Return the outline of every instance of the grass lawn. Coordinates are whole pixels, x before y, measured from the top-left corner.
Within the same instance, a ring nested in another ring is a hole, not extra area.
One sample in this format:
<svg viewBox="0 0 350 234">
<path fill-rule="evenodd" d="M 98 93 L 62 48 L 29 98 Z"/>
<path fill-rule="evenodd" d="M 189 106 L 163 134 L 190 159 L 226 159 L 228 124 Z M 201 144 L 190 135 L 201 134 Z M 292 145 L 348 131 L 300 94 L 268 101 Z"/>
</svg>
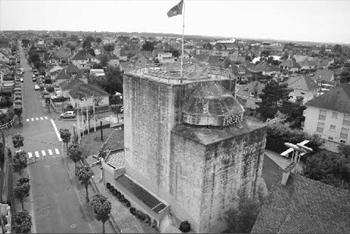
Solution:
<svg viewBox="0 0 350 234">
<path fill-rule="evenodd" d="M 83 136 L 81 146 L 83 150 L 83 155 L 86 156 L 97 155 L 100 148 L 103 146 L 104 149 L 111 149 L 109 150 L 119 149 L 124 147 L 124 131 L 122 130 L 117 130 L 113 128 L 102 129 L 103 133 L 103 142 L 101 139 L 101 132 L 99 131 L 94 132 L 90 132 L 90 134 L 86 135 Z"/>
</svg>

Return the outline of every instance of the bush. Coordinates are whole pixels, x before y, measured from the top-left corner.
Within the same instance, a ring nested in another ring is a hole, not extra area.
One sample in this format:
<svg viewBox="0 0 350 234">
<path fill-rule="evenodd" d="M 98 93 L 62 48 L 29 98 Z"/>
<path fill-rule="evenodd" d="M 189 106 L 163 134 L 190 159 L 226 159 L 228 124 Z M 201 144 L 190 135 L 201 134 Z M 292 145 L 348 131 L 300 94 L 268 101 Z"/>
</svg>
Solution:
<svg viewBox="0 0 350 234">
<path fill-rule="evenodd" d="M 111 187 L 111 185 L 108 181 L 106 184 L 107 189 L 110 189 Z"/>
<path fill-rule="evenodd" d="M 280 153 L 288 149 L 283 143 L 288 142 L 295 144 L 303 141 L 304 140 L 310 140 L 307 146 L 313 149 L 312 154 L 319 152 L 322 145 L 324 141 L 320 137 L 316 135 L 310 135 L 300 130 L 294 129 L 290 129 L 290 128 L 280 124 L 273 124 L 267 126 L 266 147 L 266 149 L 271 150 L 275 152 Z M 303 156 L 302 159 L 307 160 Z M 310 155 L 311 154 L 305 154 Z"/>
<path fill-rule="evenodd" d="M 45 89 L 49 92 L 54 92 L 54 87 L 50 86 Z"/>
<path fill-rule="evenodd" d="M 136 209 L 133 207 L 132 206 L 129 210 L 132 215 L 135 215 L 136 213 Z"/>
</svg>

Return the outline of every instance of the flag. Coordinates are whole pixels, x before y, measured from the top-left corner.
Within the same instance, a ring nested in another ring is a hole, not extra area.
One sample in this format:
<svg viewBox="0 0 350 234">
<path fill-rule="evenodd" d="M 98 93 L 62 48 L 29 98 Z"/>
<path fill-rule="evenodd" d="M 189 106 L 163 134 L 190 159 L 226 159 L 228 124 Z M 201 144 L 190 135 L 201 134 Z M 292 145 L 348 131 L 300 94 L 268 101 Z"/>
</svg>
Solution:
<svg viewBox="0 0 350 234">
<path fill-rule="evenodd" d="M 169 10 L 167 14 L 169 16 L 167 17 L 172 17 L 177 15 L 181 15 L 182 14 L 183 4 L 183 0 L 180 1 L 180 2 Z"/>
</svg>

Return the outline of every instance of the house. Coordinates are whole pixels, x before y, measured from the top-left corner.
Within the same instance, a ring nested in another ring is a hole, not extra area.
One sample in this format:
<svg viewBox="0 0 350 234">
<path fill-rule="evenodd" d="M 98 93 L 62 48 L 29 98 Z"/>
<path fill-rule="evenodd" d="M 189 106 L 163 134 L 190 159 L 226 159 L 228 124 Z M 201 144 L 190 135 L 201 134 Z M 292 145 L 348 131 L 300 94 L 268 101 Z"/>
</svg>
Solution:
<svg viewBox="0 0 350 234">
<path fill-rule="evenodd" d="M 57 96 L 69 97 L 69 91 L 70 91 L 75 88 L 75 87 L 85 83 L 80 79 L 76 78 L 72 78 L 74 79 L 70 79 L 63 81 L 57 85 L 55 91 Z"/>
<path fill-rule="evenodd" d="M 83 72 L 79 69 L 72 63 L 70 63 L 67 68 L 62 69 L 58 74 L 56 78 L 56 80 L 65 80 L 73 78 L 83 78 Z"/>
<path fill-rule="evenodd" d="M 164 64 L 167 63 L 174 63 L 176 60 L 175 56 L 174 58 L 171 52 L 161 52 L 160 54 L 159 52 L 157 58 L 159 62 Z"/>
<path fill-rule="evenodd" d="M 63 47 L 59 49 L 56 49 L 52 50 L 46 60 L 46 62 L 51 63 L 59 62 L 58 63 L 64 62 L 68 62 L 69 59 L 72 55 L 71 49 Z"/>
<path fill-rule="evenodd" d="M 137 67 L 146 67 L 146 65 L 150 63 L 149 59 L 144 55 L 143 54 L 139 54 L 136 59 L 134 63 L 134 66 Z"/>
<path fill-rule="evenodd" d="M 84 50 L 81 50 L 77 52 L 70 60 L 78 69 L 89 69 L 92 67 L 93 63 L 98 63 L 99 61 L 97 58 Z"/>
<path fill-rule="evenodd" d="M 196 54 L 194 55 L 193 55 L 191 59 L 195 62 L 204 63 L 208 63 L 209 59 L 209 55 L 207 54 Z"/>
<path fill-rule="evenodd" d="M 208 61 L 209 65 L 212 66 L 218 67 L 223 66 L 223 62 L 220 58 L 219 56 L 209 56 Z"/>
<path fill-rule="evenodd" d="M 236 95 L 242 99 L 245 100 L 244 103 L 244 108 L 253 109 L 253 110 L 257 108 L 258 107 L 257 103 L 262 101 L 261 100 L 259 97 L 259 95 L 263 92 L 261 91 L 265 88 L 265 84 L 260 83 L 260 82 L 255 81 L 248 84 L 244 86 L 238 86 L 236 91 Z"/>
<path fill-rule="evenodd" d="M 278 180 L 272 186 L 269 194 L 263 204 L 253 227 L 250 233 L 350 233 L 349 211 L 350 209 L 350 191 L 334 187 L 305 177 L 289 171 L 294 167 L 289 166 L 284 170 L 279 171 L 277 176 Z"/>
<path fill-rule="evenodd" d="M 237 65 L 233 64 L 231 65 L 232 71 L 232 72 L 237 79 L 238 84 L 239 83 L 243 83 L 241 82 L 247 83 L 253 79 L 253 75 L 252 74 L 246 67 L 247 66 L 241 65 Z"/>
<path fill-rule="evenodd" d="M 255 65 L 255 70 L 259 72 L 262 72 L 262 75 L 267 75 L 271 76 L 276 74 L 279 73 L 280 73 L 280 68 L 276 66 L 268 64 L 267 62 L 261 62 Z"/>
<path fill-rule="evenodd" d="M 342 84 L 335 87 L 328 92 L 316 97 L 305 104 L 307 107 L 304 114 L 305 118 L 304 127 L 303 131 L 312 134 L 316 134 L 320 135 L 323 139 L 339 143 L 342 143 L 350 145 L 350 139 L 349 135 L 350 127 L 350 86 L 346 84 Z"/>
<path fill-rule="evenodd" d="M 279 65 L 281 69 L 291 71 L 289 72 L 294 72 L 299 71 L 301 67 L 297 62 L 292 59 L 287 59 L 284 61 Z"/>
<path fill-rule="evenodd" d="M 300 70 L 312 70 L 316 68 L 316 62 L 312 61 L 314 60 L 309 60 L 308 59 L 298 62 L 301 67 Z"/>
<path fill-rule="evenodd" d="M 316 69 L 315 76 L 314 74 L 313 78 L 318 84 L 323 83 L 334 84 L 335 79 L 334 72 L 335 71 L 329 70 L 318 69 L 317 71 Z"/>
<path fill-rule="evenodd" d="M 4 52 L 0 51 L 0 62 L 1 62 L 9 63 L 10 61 L 10 57 L 9 59 L 8 54 L 7 56 Z"/>
<path fill-rule="evenodd" d="M 289 95 L 290 99 L 288 100 L 295 102 L 299 96 L 303 98 L 303 103 L 305 103 L 312 99 L 317 95 L 321 88 L 317 83 L 316 81 L 312 79 L 308 76 L 300 75 L 296 75 L 298 76 L 292 76 L 287 80 L 288 88 L 294 89 L 293 90 Z"/>
<path fill-rule="evenodd" d="M 75 86 L 72 90 L 71 90 L 67 93 L 70 98 L 70 102 L 74 107 L 78 107 L 82 108 L 87 107 L 92 107 L 93 105 L 93 99 L 95 102 L 95 106 L 109 106 L 109 94 L 101 88 L 99 86 L 91 84 L 83 84 Z"/>
<path fill-rule="evenodd" d="M 315 60 L 316 62 L 316 68 L 319 69 L 328 69 L 328 68 L 334 61 L 335 60 L 325 59 L 317 59 Z"/>
</svg>

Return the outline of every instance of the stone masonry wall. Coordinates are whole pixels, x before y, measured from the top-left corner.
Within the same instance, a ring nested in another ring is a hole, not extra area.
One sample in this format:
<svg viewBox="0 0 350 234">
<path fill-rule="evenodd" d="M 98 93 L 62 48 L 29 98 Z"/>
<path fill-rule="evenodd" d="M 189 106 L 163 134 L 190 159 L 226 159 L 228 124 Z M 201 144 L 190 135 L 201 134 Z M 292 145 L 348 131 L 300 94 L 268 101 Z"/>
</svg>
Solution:
<svg viewBox="0 0 350 234">
<path fill-rule="evenodd" d="M 235 200 L 239 189 L 243 189 L 246 195 L 250 197 L 255 196 L 257 191 L 257 180 L 261 175 L 263 162 L 265 143 L 266 139 L 264 127 L 242 135 L 208 146 L 206 154 L 206 163 L 203 184 L 203 191 L 201 207 L 200 232 L 220 232 L 226 229 L 226 224 L 219 220 L 228 209 L 235 206 Z"/>
<path fill-rule="evenodd" d="M 171 147 L 170 170 L 170 194 L 173 199 L 170 199 L 171 211 L 182 220 L 190 221 L 192 230 L 199 231 L 202 189 L 205 161 L 205 146 L 175 133 L 172 133 L 171 138 Z"/>
</svg>

